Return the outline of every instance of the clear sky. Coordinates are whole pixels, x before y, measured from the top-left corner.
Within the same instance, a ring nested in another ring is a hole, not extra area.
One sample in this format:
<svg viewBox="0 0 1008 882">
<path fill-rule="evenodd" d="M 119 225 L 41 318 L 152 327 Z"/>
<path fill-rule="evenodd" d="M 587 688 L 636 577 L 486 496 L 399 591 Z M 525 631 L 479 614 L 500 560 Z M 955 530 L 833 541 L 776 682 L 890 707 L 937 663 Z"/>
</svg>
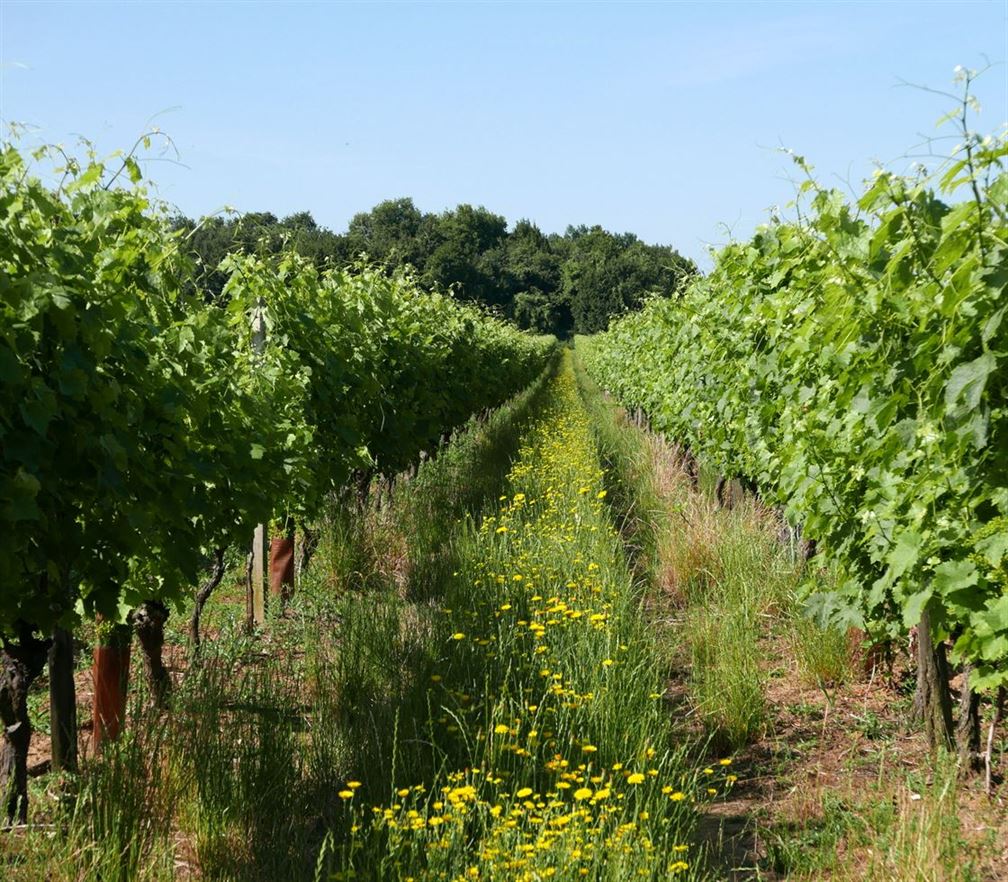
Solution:
<svg viewBox="0 0 1008 882">
<path fill-rule="evenodd" d="M 130 146 L 144 128 L 157 124 L 174 138 L 184 166 L 152 161 L 146 168 L 163 197 L 191 216 L 232 205 L 241 210 L 310 211 L 320 223 L 341 231 L 351 216 L 385 198 L 410 195 L 421 209 L 438 211 L 462 202 L 484 205 L 513 221 L 528 216 L 549 233 L 582 222 L 672 245 L 705 263 L 706 244 L 725 241 L 724 224 L 741 237 L 764 219 L 766 209 L 792 197 L 791 165 L 775 148 L 785 144 L 810 158 L 825 181 L 861 180 L 875 159 L 892 162 L 930 133 L 947 101 L 898 84 L 900 80 L 950 89 L 954 66 L 997 65 L 978 82 L 982 130 L 995 130 L 1008 118 L 1008 0 L 828 2 L 506 3 L 113 3 L 0 0 L 0 119 L 33 125 L 30 141 L 72 143 L 75 133 L 87 135 L 104 151 Z"/>
</svg>

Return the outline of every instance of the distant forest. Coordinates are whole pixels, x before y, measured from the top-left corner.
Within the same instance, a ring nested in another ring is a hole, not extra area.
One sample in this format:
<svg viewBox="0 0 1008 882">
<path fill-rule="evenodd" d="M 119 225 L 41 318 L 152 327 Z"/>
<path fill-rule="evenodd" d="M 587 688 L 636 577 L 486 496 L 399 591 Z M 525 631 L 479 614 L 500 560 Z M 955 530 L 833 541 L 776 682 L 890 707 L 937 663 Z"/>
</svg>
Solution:
<svg viewBox="0 0 1008 882">
<path fill-rule="evenodd" d="M 237 218 L 215 217 L 198 222 L 179 216 L 175 226 L 190 232 L 190 250 L 202 287 L 214 296 L 219 295 L 226 278 L 216 268 L 229 251 L 280 250 L 286 243 L 321 266 L 350 264 L 361 257 L 390 269 L 411 265 L 422 285 L 449 291 L 459 299 L 477 302 L 524 328 L 565 338 L 574 333 L 591 333 L 606 329 L 611 317 L 638 309 L 650 295 L 671 296 L 697 270 L 694 263 L 669 246 L 647 244 L 631 233 L 614 234 L 598 226 L 569 226 L 564 234 L 545 234 L 529 220 L 519 220 L 510 231 L 505 217 L 467 204 L 439 213 L 422 213 L 409 197 L 381 202 L 371 210 L 354 216 L 344 234 L 319 226 L 308 211 L 280 218 L 269 212 L 248 213 Z"/>
</svg>

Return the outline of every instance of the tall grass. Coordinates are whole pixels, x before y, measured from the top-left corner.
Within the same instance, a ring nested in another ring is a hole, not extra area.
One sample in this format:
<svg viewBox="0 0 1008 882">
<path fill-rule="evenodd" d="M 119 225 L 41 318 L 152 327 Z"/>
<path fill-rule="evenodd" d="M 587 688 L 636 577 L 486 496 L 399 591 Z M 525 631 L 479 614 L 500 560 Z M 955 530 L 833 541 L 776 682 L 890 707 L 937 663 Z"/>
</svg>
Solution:
<svg viewBox="0 0 1008 882">
<path fill-rule="evenodd" d="M 367 778 L 348 782 L 343 792 L 355 833 L 344 845 L 329 839 L 321 855 L 320 872 L 339 878 L 392 879 L 506 878 L 609 879 L 692 877 L 698 872 L 697 858 L 690 853 L 691 802 L 724 785 L 724 767 L 706 776 L 689 768 L 674 726 L 661 703 L 662 667 L 619 536 L 608 517 L 607 490 L 585 412 L 576 391 L 569 361 L 565 361 L 524 438 L 496 508 L 458 521 L 451 539 L 453 570 L 430 620 L 432 664 L 420 670 L 429 707 L 426 732 L 411 731 L 402 717 L 397 728 L 394 780 L 374 811 L 375 789 Z M 400 751 L 415 752 L 414 741 L 422 741 L 429 755 L 402 761 Z"/>
<path fill-rule="evenodd" d="M 857 651 L 847 634 L 839 628 L 824 626 L 798 612 L 792 616 L 791 625 L 790 645 L 800 674 L 804 681 L 824 691 L 843 685 L 851 680 L 854 672 L 852 655 Z"/>
<path fill-rule="evenodd" d="M 649 586 L 655 582 L 660 561 L 659 537 L 665 532 L 660 520 L 665 514 L 660 493 L 661 489 L 647 445 L 648 437 L 631 424 L 625 411 L 605 396 L 585 370 L 579 359 L 574 359 L 574 368 L 581 400 L 589 416 L 592 433 L 605 474 L 604 478 L 608 494 L 606 499 L 609 512 L 619 531 L 635 576 Z"/>
<path fill-rule="evenodd" d="M 774 632 L 788 639 L 803 677 L 823 687 L 843 681 L 851 666 L 844 633 L 822 628 L 803 616 L 798 598 L 802 574 L 791 550 L 779 542 L 780 525 L 774 515 L 750 499 L 740 499 L 729 509 L 717 509 L 712 497 L 713 481 L 703 474 L 697 488 L 687 473 L 682 452 L 661 437 L 633 426 L 622 410 L 604 397 L 590 379 L 579 371 L 579 379 L 603 456 L 618 478 L 620 510 L 628 513 L 622 522 L 642 574 L 659 589 L 670 614 L 669 638 L 682 648 L 689 665 L 689 699 L 715 751 L 727 752 L 761 737 L 769 718 L 761 639 Z"/>
</svg>

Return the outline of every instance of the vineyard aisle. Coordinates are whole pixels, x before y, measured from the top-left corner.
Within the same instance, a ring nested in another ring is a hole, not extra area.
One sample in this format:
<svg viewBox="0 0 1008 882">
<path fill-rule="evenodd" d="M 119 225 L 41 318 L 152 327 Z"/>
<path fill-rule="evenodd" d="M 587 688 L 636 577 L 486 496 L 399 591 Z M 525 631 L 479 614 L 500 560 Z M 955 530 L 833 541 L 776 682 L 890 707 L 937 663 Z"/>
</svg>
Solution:
<svg viewBox="0 0 1008 882">
<path fill-rule="evenodd" d="M 396 763 L 393 793 L 379 806 L 367 782 L 348 781 L 342 793 L 354 832 L 349 842 L 328 841 L 320 861 L 332 878 L 419 879 L 636 879 L 695 878 L 699 870 L 691 844 L 697 802 L 708 800 L 730 782 L 728 762 L 702 771 L 688 766 L 662 699 L 663 670 L 619 536 L 609 518 L 605 482 L 587 413 L 578 392 L 568 351 L 545 392 L 542 408 L 526 432 L 495 512 L 459 523 L 454 541 L 456 563 L 430 638 L 439 651 L 428 689 L 432 716 L 427 736 L 443 761 L 431 780 L 417 780 L 406 763 Z"/>
<path fill-rule="evenodd" d="M 271 608 L 264 630 L 250 636 L 244 628 L 244 561 L 233 555 L 228 575 L 207 603 L 200 659 L 188 660 L 187 609 L 167 620 L 165 654 L 175 685 L 167 711 L 150 704 L 140 678 L 132 691 L 125 734 L 96 758 L 86 749 L 76 797 L 64 803 L 62 778 L 43 773 L 31 780 L 37 825 L 21 829 L 0 852 L 4 880 L 163 882 L 189 879 L 456 882 L 460 879 L 535 880 L 707 879 L 697 821 L 732 788 L 735 767 L 727 759 L 699 768 L 686 754 L 697 743 L 665 699 L 669 657 L 644 601 L 647 578 L 624 523 L 635 483 L 609 450 L 606 429 L 616 425 L 597 394 L 580 394 L 569 350 L 525 390 L 439 447 L 412 478 L 334 503 L 318 523 L 319 547 L 283 612 Z M 89 693 L 81 687 L 81 721 L 91 717 Z M 66 836 L 48 836 L 48 821 L 65 825 Z M 77 684 L 89 676 L 83 655 Z"/>
</svg>

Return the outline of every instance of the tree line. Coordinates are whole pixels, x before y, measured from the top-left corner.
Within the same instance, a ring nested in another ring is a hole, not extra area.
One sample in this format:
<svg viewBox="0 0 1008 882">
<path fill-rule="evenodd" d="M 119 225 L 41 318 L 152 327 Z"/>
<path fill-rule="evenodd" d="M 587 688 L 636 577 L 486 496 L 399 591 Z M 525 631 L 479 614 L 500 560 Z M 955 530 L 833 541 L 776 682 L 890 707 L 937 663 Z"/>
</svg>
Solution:
<svg viewBox="0 0 1008 882">
<path fill-rule="evenodd" d="M 308 211 L 281 218 L 270 212 L 256 212 L 234 217 L 211 217 L 199 222 L 180 216 L 174 224 L 186 232 L 200 288 L 219 297 L 227 275 L 218 268 L 225 255 L 238 251 L 275 253 L 288 246 L 321 266 L 347 266 L 363 256 L 391 272 L 409 266 L 423 287 L 449 291 L 460 300 L 477 303 L 523 328 L 564 338 L 574 333 L 592 333 L 607 328 L 611 317 L 637 310 L 652 295 L 669 297 L 698 272 L 694 263 L 670 246 L 645 243 L 632 233 L 613 234 L 600 226 L 569 226 L 564 234 L 544 234 L 532 221 L 522 219 L 509 229 L 507 219 L 484 208 L 463 204 L 440 213 L 422 213 L 409 197 L 384 201 L 352 218 L 344 234 L 320 226 Z"/>
</svg>

